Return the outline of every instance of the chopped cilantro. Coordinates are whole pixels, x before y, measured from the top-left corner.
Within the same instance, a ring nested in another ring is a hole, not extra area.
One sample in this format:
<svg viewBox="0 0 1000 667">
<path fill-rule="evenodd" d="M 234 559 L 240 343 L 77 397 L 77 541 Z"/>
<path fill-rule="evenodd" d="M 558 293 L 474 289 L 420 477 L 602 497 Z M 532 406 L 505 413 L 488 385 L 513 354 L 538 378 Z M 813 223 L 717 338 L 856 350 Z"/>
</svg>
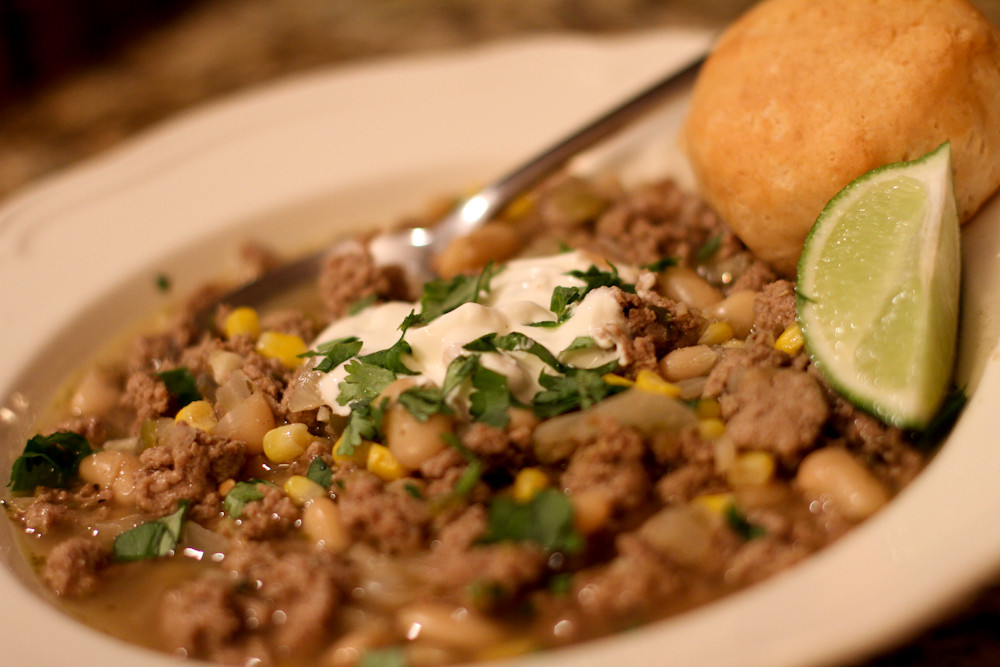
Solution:
<svg viewBox="0 0 1000 667">
<path fill-rule="evenodd" d="M 618 287 L 626 292 L 635 293 L 635 285 L 621 281 L 616 267 L 611 266 L 611 271 L 604 271 L 593 265 L 585 271 L 574 270 L 566 274 L 581 280 L 586 284 L 579 286 L 557 286 L 553 291 L 549 308 L 556 316 L 556 320 L 552 321 L 533 323 L 532 326 L 547 327 L 552 327 L 560 325 L 570 317 L 573 311 L 573 306 L 583 301 L 588 293 L 600 287 L 611 286 Z"/>
<path fill-rule="evenodd" d="M 596 347 L 596 343 L 592 336 L 577 336 L 560 354 L 581 349 L 587 349 Z"/>
<path fill-rule="evenodd" d="M 382 399 L 377 406 L 369 399 L 356 401 L 350 405 L 351 410 L 349 418 L 337 448 L 337 454 L 343 456 L 352 456 L 356 447 L 361 445 L 362 440 L 373 440 L 377 438 L 385 410 L 389 399 Z"/>
<path fill-rule="evenodd" d="M 326 488 L 330 488 L 332 481 L 332 471 L 323 458 L 317 455 L 311 462 L 306 472 L 306 477 L 312 481 L 317 483 Z"/>
<path fill-rule="evenodd" d="M 398 401 L 421 421 L 425 421 L 434 413 L 450 414 L 454 413 L 446 401 L 449 394 L 466 379 L 472 375 L 478 366 L 478 358 L 474 356 L 459 356 L 452 360 L 447 369 L 442 387 L 414 387 L 406 390 L 400 394 Z"/>
<path fill-rule="evenodd" d="M 494 268 L 492 262 L 487 264 L 478 276 L 458 275 L 449 280 L 440 279 L 427 282 L 420 300 L 421 310 L 419 314 L 411 314 L 404 321 L 400 328 L 404 330 L 412 326 L 424 325 L 438 317 L 451 311 L 466 303 L 476 303 L 481 297 L 489 292 L 491 279 L 501 270 Z"/>
<path fill-rule="evenodd" d="M 452 490 L 457 495 L 464 496 L 469 493 L 482 478 L 483 470 L 483 464 L 480 459 L 471 460 L 456 481 Z"/>
<path fill-rule="evenodd" d="M 400 394 L 397 401 L 421 422 L 426 422 L 431 415 L 439 413 L 446 414 L 451 414 L 452 410 L 445 402 L 445 394 L 439 387 L 411 387 Z"/>
<path fill-rule="evenodd" d="M 255 479 L 237 482 L 233 488 L 227 493 L 223 504 L 225 512 L 235 519 L 240 518 L 246 505 L 251 502 L 262 500 L 264 497 L 263 493 L 259 490 L 258 485 L 263 484 L 271 484 L 265 480 Z"/>
<path fill-rule="evenodd" d="M 471 377 L 479 363 L 477 356 L 459 356 L 452 360 L 447 369 L 442 390 L 446 396 L 467 378 Z"/>
<path fill-rule="evenodd" d="M 165 385 L 169 393 L 176 399 L 179 408 L 187 405 L 202 398 L 201 394 L 197 387 L 196 380 L 192 372 L 186 367 L 180 367 L 173 369 L 159 372 L 156 374 Z"/>
<path fill-rule="evenodd" d="M 316 350 L 310 350 L 297 356 L 304 358 L 313 357 L 324 357 L 314 366 L 314 370 L 321 372 L 329 372 L 358 353 L 363 345 L 362 341 L 356 337 L 351 336 L 328 341 L 318 345 Z"/>
<path fill-rule="evenodd" d="M 366 363 L 358 359 L 349 362 L 346 367 L 347 375 L 340 386 L 340 390 L 337 400 L 340 405 L 345 405 L 361 400 L 371 401 L 396 379 L 396 374 L 392 371 L 377 365 Z"/>
<path fill-rule="evenodd" d="M 594 369 L 579 369 L 568 366 L 564 375 L 551 375 L 543 372 L 539 377 L 539 383 L 545 388 L 535 396 L 533 403 L 534 414 L 541 418 L 549 418 L 576 409 L 585 409 L 605 398 L 624 389 L 624 387 L 611 385 L 605 382 L 602 376 L 614 370 L 618 362 L 613 362 Z"/>
<path fill-rule="evenodd" d="M 545 363 L 556 369 L 561 369 L 562 365 L 554 355 L 545 347 L 533 339 L 520 332 L 513 332 L 503 335 L 493 333 L 487 334 L 463 346 L 467 350 L 477 352 L 520 351 L 529 353 L 537 357 Z"/>
<path fill-rule="evenodd" d="M 408 667 L 408 661 L 404 650 L 401 647 L 393 646 L 391 647 L 365 650 L 358 662 L 358 667 Z"/>
<path fill-rule="evenodd" d="M 472 382 L 474 390 L 470 396 L 470 413 L 476 421 L 502 428 L 507 425 L 509 418 L 508 412 L 510 407 L 518 403 L 509 390 L 506 376 L 478 365 L 472 376 Z"/>
<path fill-rule="evenodd" d="M 744 541 L 748 541 L 765 535 L 764 527 L 751 523 L 734 503 L 730 503 L 726 506 L 724 515 L 728 526 Z"/>
<path fill-rule="evenodd" d="M 445 443 L 457 451 L 468 464 L 456 482 L 452 490 L 455 495 L 464 497 L 480 481 L 484 468 L 482 463 L 471 450 L 462 443 L 456 435 L 449 433 L 441 436 Z"/>
<path fill-rule="evenodd" d="M 573 574 L 569 572 L 553 574 L 548 580 L 548 588 L 551 593 L 555 595 L 566 595 L 571 591 Z"/>
<path fill-rule="evenodd" d="M 76 474 L 81 460 L 93 452 L 89 443 L 83 436 L 73 432 L 59 431 L 47 436 L 36 435 L 28 440 L 21 455 L 14 462 L 8 487 L 15 492 L 29 492 L 40 486 L 55 488 L 65 488 Z"/>
<path fill-rule="evenodd" d="M 412 350 L 409 344 L 401 337 L 390 347 L 370 354 L 359 357 L 359 360 L 364 363 L 380 367 L 398 374 L 411 375 L 417 374 L 402 363 L 402 356 L 411 354 Z"/>
<path fill-rule="evenodd" d="M 189 505 L 189 500 L 180 500 L 176 511 L 172 514 L 140 525 L 120 534 L 115 538 L 113 546 L 113 556 L 116 561 L 125 562 L 143 560 L 168 555 L 174 548 L 178 542 Z"/>
<path fill-rule="evenodd" d="M 421 490 L 417 485 L 412 482 L 408 482 L 404 483 L 403 487 L 407 494 L 414 498 L 418 500 L 422 500 L 423 496 Z"/>
<path fill-rule="evenodd" d="M 584 545 L 583 539 L 576 531 L 573 524 L 573 507 L 568 497 L 556 489 L 548 488 L 541 491 L 526 503 L 519 503 L 510 498 L 498 496 L 491 501 L 489 508 L 489 521 L 486 533 L 482 541 L 488 543 L 503 541 L 532 541 L 547 550 L 574 554 L 580 552 Z"/>
<path fill-rule="evenodd" d="M 642 268 L 652 272 L 658 273 L 670 267 L 678 265 L 677 259 L 673 257 L 665 257 L 641 267 Z"/>
<path fill-rule="evenodd" d="M 164 273 L 158 273 L 155 278 L 155 285 L 158 291 L 165 293 L 170 291 L 172 284 L 170 277 Z"/>
<path fill-rule="evenodd" d="M 721 234 L 712 237 L 701 246 L 695 256 L 696 263 L 702 263 L 710 259 L 720 248 L 722 240 Z"/>
</svg>

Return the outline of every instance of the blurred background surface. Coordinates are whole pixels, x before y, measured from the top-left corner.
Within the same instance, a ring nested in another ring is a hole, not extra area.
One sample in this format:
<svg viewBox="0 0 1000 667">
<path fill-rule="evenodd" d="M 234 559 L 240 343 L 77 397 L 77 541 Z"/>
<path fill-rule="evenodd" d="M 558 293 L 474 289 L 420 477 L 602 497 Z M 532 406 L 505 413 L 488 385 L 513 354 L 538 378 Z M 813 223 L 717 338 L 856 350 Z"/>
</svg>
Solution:
<svg viewBox="0 0 1000 667">
<path fill-rule="evenodd" d="M 587 35 L 618 34 L 678 24 L 722 25 L 750 6 L 753 0 L 0 0 L 0 201 L 27 183 L 112 147 L 145 128 L 198 104 L 281 77 L 340 64 L 449 49 L 555 32 Z M 864 664 L 868 667 L 1000 665 L 1000 586 L 987 587 L 940 624 Z M 975 0 L 987 15 L 1000 23 L 1000 0 Z"/>
</svg>

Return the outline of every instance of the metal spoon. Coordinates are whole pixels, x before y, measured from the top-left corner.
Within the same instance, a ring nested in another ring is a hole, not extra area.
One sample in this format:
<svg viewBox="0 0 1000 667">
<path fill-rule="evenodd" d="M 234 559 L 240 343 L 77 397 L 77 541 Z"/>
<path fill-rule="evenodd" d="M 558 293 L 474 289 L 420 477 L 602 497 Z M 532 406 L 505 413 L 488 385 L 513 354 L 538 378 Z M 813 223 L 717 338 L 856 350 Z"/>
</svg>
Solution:
<svg viewBox="0 0 1000 667">
<path fill-rule="evenodd" d="M 673 94 L 687 88 L 692 82 L 705 58 L 703 54 L 690 63 L 616 106 L 462 202 L 451 212 L 433 226 L 384 231 L 369 239 L 368 248 L 377 265 L 401 265 L 415 281 L 424 282 L 432 277 L 431 258 L 455 238 L 467 234 L 493 218 L 510 202 L 567 163 L 569 159 L 613 134 L 655 108 Z M 341 248 L 346 250 L 353 242 L 340 243 L 288 263 L 226 294 L 198 312 L 197 321 L 209 321 L 216 305 L 223 303 L 234 305 L 259 305 L 297 285 L 316 277 L 325 257 Z"/>
</svg>

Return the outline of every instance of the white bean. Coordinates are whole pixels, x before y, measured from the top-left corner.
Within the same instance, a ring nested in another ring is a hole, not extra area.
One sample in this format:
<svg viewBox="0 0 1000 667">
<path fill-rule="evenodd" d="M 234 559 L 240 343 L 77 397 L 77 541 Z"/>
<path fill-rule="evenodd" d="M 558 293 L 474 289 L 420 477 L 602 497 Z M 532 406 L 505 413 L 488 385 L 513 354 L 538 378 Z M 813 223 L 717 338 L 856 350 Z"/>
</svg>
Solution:
<svg viewBox="0 0 1000 667">
<path fill-rule="evenodd" d="M 131 502 L 131 498 L 134 491 L 134 476 L 140 466 L 137 456 L 121 451 L 111 450 L 100 450 L 84 458 L 79 465 L 78 474 L 85 481 L 111 491 L 116 502 L 123 503 Z"/>
<path fill-rule="evenodd" d="M 673 300 L 691 305 L 700 310 L 705 310 L 723 299 L 722 294 L 694 271 L 688 268 L 675 266 L 666 268 L 661 274 L 661 284 L 664 295 Z"/>
<path fill-rule="evenodd" d="M 256 392 L 246 398 L 226 412 L 213 429 L 213 434 L 218 436 L 245 442 L 249 454 L 260 454 L 263 450 L 263 439 L 265 434 L 276 426 L 275 418 L 268 402 L 262 393 Z"/>
<path fill-rule="evenodd" d="M 509 224 L 501 222 L 492 222 L 454 240 L 440 253 L 433 258 L 434 267 L 441 277 L 450 278 L 465 272 L 476 271 L 491 261 L 502 261 L 510 258 L 520 249 L 522 244 L 517 231 Z"/>
<path fill-rule="evenodd" d="M 718 356 L 717 352 L 707 345 L 694 345 L 675 349 L 665 355 L 659 362 L 661 372 L 668 381 L 674 382 L 706 375 L 716 363 Z"/>
<path fill-rule="evenodd" d="M 398 611 L 397 619 L 401 629 L 408 638 L 424 640 L 443 646 L 465 650 L 472 650 L 487 647 L 501 640 L 504 635 L 502 628 L 484 616 L 463 607 L 454 607 L 443 603 L 427 602 L 417 602 Z"/>
<path fill-rule="evenodd" d="M 743 339 L 747 337 L 751 331 L 754 320 L 754 304 L 756 293 L 749 290 L 738 290 L 733 292 L 727 297 L 706 311 L 706 315 L 729 323 L 732 327 L 736 338 Z"/>
<path fill-rule="evenodd" d="M 333 500 L 328 497 L 313 498 L 305 507 L 302 516 L 302 529 L 308 537 L 323 549 L 340 554 L 349 546 L 351 541 L 347 530 L 342 521 L 339 508 Z"/>
<path fill-rule="evenodd" d="M 707 562 L 712 558 L 715 547 L 713 537 L 714 528 L 712 519 L 707 513 L 695 507 L 686 505 L 668 507 L 653 515 L 641 525 L 638 532 L 642 538 L 656 550 L 666 555 L 681 565 L 695 567 Z"/>
<path fill-rule="evenodd" d="M 800 463 L 795 482 L 807 497 L 813 499 L 828 499 L 836 511 L 849 520 L 858 521 L 868 517 L 889 501 L 889 493 L 885 486 L 848 452 L 841 448 L 830 447 L 813 451 Z"/>
<path fill-rule="evenodd" d="M 429 458 L 447 446 L 442 436 L 453 431 L 453 422 L 451 417 L 439 413 L 431 415 L 424 423 L 418 419 L 407 409 L 401 405 L 395 404 L 386 411 L 382 424 L 386 445 L 402 466 L 412 470 L 417 469 Z"/>
</svg>

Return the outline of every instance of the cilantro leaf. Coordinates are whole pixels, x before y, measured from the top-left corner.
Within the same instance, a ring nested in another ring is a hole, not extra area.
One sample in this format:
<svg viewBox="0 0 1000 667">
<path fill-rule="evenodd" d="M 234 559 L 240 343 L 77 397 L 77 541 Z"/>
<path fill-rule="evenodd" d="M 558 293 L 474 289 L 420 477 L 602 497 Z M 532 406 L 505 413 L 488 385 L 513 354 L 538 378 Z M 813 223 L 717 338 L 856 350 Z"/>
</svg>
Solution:
<svg viewBox="0 0 1000 667">
<path fill-rule="evenodd" d="M 472 376 L 479 363 L 477 356 L 459 356 L 452 360 L 447 369 L 442 389 L 443 393 L 447 396 L 455 388 L 466 379 Z"/>
<path fill-rule="evenodd" d="M 501 428 L 507 425 L 509 418 L 508 413 L 510 406 L 519 404 L 510 393 L 506 376 L 486 368 L 478 364 L 472 376 L 472 382 L 474 390 L 470 396 L 470 407 L 469 411 L 475 420 Z"/>
<path fill-rule="evenodd" d="M 645 269 L 651 272 L 657 273 L 661 272 L 667 268 L 678 265 L 678 258 L 667 256 L 669 257 L 664 257 L 654 262 L 642 266 L 641 268 Z"/>
<path fill-rule="evenodd" d="M 169 393 L 176 399 L 179 408 L 187 405 L 202 398 L 201 394 L 197 387 L 194 375 L 186 366 L 155 373 L 164 383 Z"/>
<path fill-rule="evenodd" d="M 745 541 L 749 541 L 765 535 L 766 533 L 765 529 L 761 526 L 751 523 L 734 503 L 730 503 L 725 507 L 724 514 L 727 524 L 739 537 Z"/>
<path fill-rule="evenodd" d="M 402 356 L 407 355 L 412 353 L 412 348 L 401 336 L 400 339 L 390 347 L 376 352 L 358 357 L 361 362 L 383 368 L 397 374 L 412 375 L 417 374 L 402 363 Z"/>
<path fill-rule="evenodd" d="M 596 343 L 593 337 L 589 336 L 577 336 L 560 354 L 572 351 L 596 347 Z"/>
<path fill-rule="evenodd" d="M 562 364 L 547 348 L 525 334 L 518 332 L 512 332 L 508 334 L 502 335 L 494 333 L 487 334 L 463 346 L 466 350 L 479 352 L 516 351 L 526 352 L 535 356 L 550 366 L 556 369 L 562 369 Z"/>
<path fill-rule="evenodd" d="M 340 405 L 345 405 L 360 400 L 372 400 L 396 379 L 396 374 L 392 371 L 380 366 L 363 362 L 358 358 L 349 362 L 345 368 L 347 375 L 340 386 L 340 390 L 337 400 Z"/>
<path fill-rule="evenodd" d="M 588 293 L 600 287 L 617 287 L 626 292 L 635 293 L 635 285 L 621 281 L 617 268 L 612 265 L 610 271 L 604 271 L 592 265 L 585 271 L 574 270 L 566 274 L 585 282 L 583 286 L 558 286 L 554 289 L 550 302 L 550 309 L 556 316 L 556 324 L 566 321 L 572 313 L 572 306 L 583 301 Z M 537 326 L 554 326 L 547 323 L 536 323 Z"/>
<path fill-rule="evenodd" d="M 454 411 L 445 403 L 445 393 L 438 387 L 411 387 L 400 394 L 397 401 L 421 422 L 425 422 L 435 413 L 450 414 Z"/>
<path fill-rule="evenodd" d="M 491 261 L 486 265 L 478 276 L 457 275 L 449 280 L 440 279 L 427 282 L 420 300 L 422 311 L 418 314 L 412 314 L 405 319 L 401 327 L 404 331 L 411 326 L 424 325 L 438 317 L 451 311 L 466 303 L 476 303 L 481 297 L 489 292 L 491 279 L 502 269 L 495 269 Z"/>
<path fill-rule="evenodd" d="M 603 379 L 603 375 L 613 371 L 618 362 L 613 362 L 594 369 L 579 369 L 568 366 L 564 375 L 539 374 L 539 383 L 545 388 L 534 397 L 533 408 L 535 415 L 541 418 L 552 417 L 576 409 L 585 409 L 605 398 L 625 388 L 606 383 Z"/>
<path fill-rule="evenodd" d="M 464 445 L 455 434 L 449 433 L 442 436 L 442 438 L 448 446 L 456 450 L 468 464 L 454 484 L 452 491 L 456 496 L 464 496 L 478 483 L 484 470 L 484 466 L 481 460 L 477 458 L 475 454 Z"/>
<path fill-rule="evenodd" d="M 364 651 L 358 662 L 358 667 L 408 667 L 409 663 L 406 657 L 405 651 L 401 647 L 395 646 L 385 648 L 369 649 Z"/>
<path fill-rule="evenodd" d="M 40 486 L 55 488 L 65 488 L 77 472 L 81 460 L 93 452 L 89 443 L 83 436 L 73 432 L 59 431 L 47 436 L 36 435 L 28 440 L 22 453 L 14 462 L 8 487 L 15 492 L 29 492 Z"/>
<path fill-rule="evenodd" d="M 484 466 L 480 459 L 471 460 L 455 482 L 452 491 L 459 496 L 464 496 L 472 490 L 482 477 Z"/>
<path fill-rule="evenodd" d="M 558 551 L 570 554 L 578 553 L 583 549 L 584 541 L 574 528 L 572 504 L 566 495 L 552 487 L 538 492 L 528 503 L 519 503 L 510 498 L 498 496 L 490 502 L 488 527 L 482 541 L 488 543 L 507 541 L 533 542 L 550 551 Z"/>
<path fill-rule="evenodd" d="M 311 480 L 319 484 L 325 488 L 330 488 L 332 481 L 332 471 L 323 458 L 317 455 L 311 462 L 306 472 L 306 477 Z"/>
<path fill-rule="evenodd" d="M 344 362 L 358 354 L 363 345 L 362 341 L 356 337 L 352 336 L 329 341 L 319 344 L 316 350 L 311 350 L 297 356 L 302 358 L 317 357 L 324 357 L 314 366 L 314 370 L 321 372 L 329 372 Z"/>
<path fill-rule="evenodd" d="M 233 488 L 228 492 L 224 500 L 224 509 L 232 518 L 236 519 L 240 518 L 245 507 L 248 503 L 264 499 L 263 493 L 258 489 L 258 485 L 263 484 L 269 484 L 271 483 L 260 479 L 249 479 L 251 480 L 237 482 Z"/>
<path fill-rule="evenodd" d="M 459 356 L 452 360 L 447 369 L 442 387 L 413 387 L 402 392 L 398 398 L 398 402 L 406 408 L 420 421 L 426 421 L 432 415 L 437 413 L 453 415 L 453 411 L 446 401 L 449 394 L 466 379 L 473 374 L 478 364 L 478 359 L 474 356 Z"/>
<path fill-rule="evenodd" d="M 389 401 L 383 398 L 378 405 L 373 405 L 371 400 L 359 400 L 351 404 L 351 412 L 346 426 L 339 442 L 336 454 L 343 456 L 352 456 L 356 447 L 360 446 L 363 440 L 372 440 L 377 439 L 383 416 Z"/>
<path fill-rule="evenodd" d="M 115 538 L 113 546 L 113 556 L 116 561 L 125 562 L 143 560 L 168 555 L 174 548 L 179 540 L 190 502 L 185 499 L 178 502 L 178 508 L 173 514 L 143 524 L 120 534 Z"/>
<path fill-rule="evenodd" d="M 702 263 L 708 260 L 718 251 L 721 246 L 722 238 L 722 234 L 717 234 L 709 239 L 700 247 L 696 253 L 695 258 L 696 263 Z"/>
</svg>

